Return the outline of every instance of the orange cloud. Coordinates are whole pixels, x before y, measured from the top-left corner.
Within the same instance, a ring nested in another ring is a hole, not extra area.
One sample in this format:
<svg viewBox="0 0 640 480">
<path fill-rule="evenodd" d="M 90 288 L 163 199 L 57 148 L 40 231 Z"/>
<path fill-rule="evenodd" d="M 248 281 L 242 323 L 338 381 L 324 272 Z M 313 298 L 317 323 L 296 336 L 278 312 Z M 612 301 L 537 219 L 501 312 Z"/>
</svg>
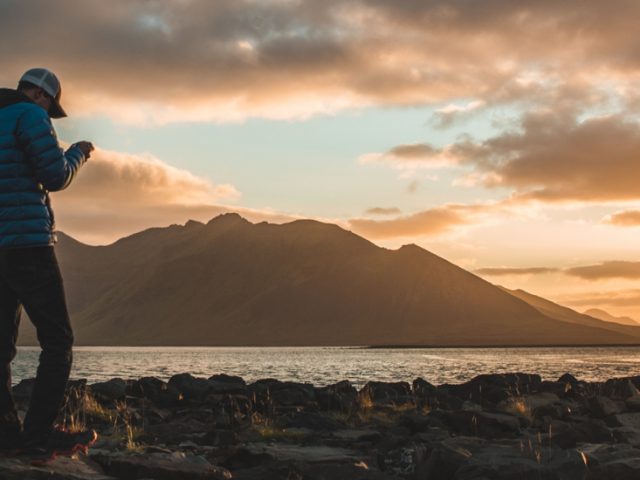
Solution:
<svg viewBox="0 0 640 480">
<path fill-rule="evenodd" d="M 640 199 L 640 192 L 636 180 L 640 175 L 640 125 L 622 115 L 590 118 L 579 121 L 574 111 L 552 110 L 542 109 L 525 115 L 516 129 L 507 131 L 486 140 L 477 142 L 467 139 L 440 149 L 425 144 L 398 146 L 383 154 L 370 154 L 364 157 L 367 161 L 376 160 L 388 162 L 399 168 L 413 169 L 421 165 L 431 168 L 434 164 L 457 165 L 467 169 L 467 174 L 458 180 L 458 184 L 480 184 L 488 188 L 507 188 L 513 191 L 512 202 L 533 200 L 552 203 L 569 201 L 596 202 L 626 201 Z M 629 214 L 616 220 L 629 220 Z M 406 160 L 407 155 L 412 160 L 410 165 Z"/>
<path fill-rule="evenodd" d="M 232 0 L 173 2 L 119 2 L 58 0 L 55 10 L 44 0 L 4 4 L 0 27 L 4 37 L 12 40 L 0 45 L 3 66 L 0 81 L 11 84 L 28 67 L 41 64 L 43 58 L 61 77 L 65 86 L 65 101 L 73 113 L 98 113 L 133 122 L 167 122 L 187 120 L 232 121 L 258 115 L 273 118 L 302 118 L 349 108 L 376 105 L 401 105 L 450 104 L 439 111 L 442 122 L 496 103 L 522 101 L 562 87 L 574 88 L 578 83 L 594 93 L 606 85 L 623 97 L 633 96 L 639 61 L 636 49 L 636 19 L 640 13 L 640 5 L 632 0 L 619 0 L 614 8 L 600 0 L 549 2 L 498 0 L 479 4 L 462 0 L 411 0 L 399 2 L 375 0 L 278 1 Z"/>
<path fill-rule="evenodd" d="M 447 205 L 430 209 L 409 215 L 386 220 L 358 219 L 352 219 L 348 221 L 348 227 L 357 233 L 371 239 L 378 239 L 402 237 L 410 237 L 441 234 L 449 231 L 457 226 L 466 225 L 474 221 L 476 215 L 486 212 L 492 207 L 478 205 Z"/>
<path fill-rule="evenodd" d="M 70 188 L 52 195 L 58 229 L 88 243 L 108 243 L 124 236 L 146 228 L 185 222 L 190 219 L 206 221 L 219 214 L 236 211 L 252 221 L 268 220 L 274 222 L 290 221 L 296 217 L 273 212 L 226 206 L 219 202 L 237 200 L 241 194 L 231 185 L 219 185 L 181 169 L 169 165 L 150 155 L 135 155 L 97 149 L 89 161 L 80 171 Z"/>
<path fill-rule="evenodd" d="M 626 290 L 620 290 L 601 292 L 586 292 L 578 294 L 566 295 L 560 298 L 559 301 L 568 306 L 581 307 L 607 306 L 614 307 L 640 307 L 640 289 L 630 289 Z"/>
<path fill-rule="evenodd" d="M 475 270 L 475 273 L 479 275 L 494 276 L 526 275 L 535 275 L 553 273 L 557 272 L 558 268 L 538 267 L 519 268 L 513 267 L 488 267 Z"/>
<path fill-rule="evenodd" d="M 629 210 L 617 212 L 605 218 L 604 221 L 605 223 L 609 223 L 613 225 L 625 227 L 629 227 L 640 226 L 640 211 L 636 210 Z"/>
<path fill-rule="evenodd" d="M 374 207 L 366 210 L 366 213 L 372 215 L 397 215 L 401 213 L 400 209 L 396 207 L 385 208 L 383 207 Z"/>
<path fill-rule="evenodd" d="M 597 280 L 617 278 L 634 279 L 640 278 L 640 262 L 624 261 L 608 261 L 593 265 L 570 268 L 565 270 L 565 274 L 593 281 Z"/>
</svg>

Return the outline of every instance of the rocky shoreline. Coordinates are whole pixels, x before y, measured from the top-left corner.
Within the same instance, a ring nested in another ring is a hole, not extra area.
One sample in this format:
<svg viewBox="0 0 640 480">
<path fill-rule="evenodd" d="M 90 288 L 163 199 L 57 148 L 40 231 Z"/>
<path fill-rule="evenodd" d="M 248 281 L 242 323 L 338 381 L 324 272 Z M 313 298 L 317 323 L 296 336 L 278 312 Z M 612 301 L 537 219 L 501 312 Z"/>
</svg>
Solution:
<svg viewBox="0 0 640 480">
<path fill-rule="evenodd" d="M 71 428 L 96 428 L 101 438 L 88 454 L 56 459 L 45 465 L 33 466 L 27 458 L 0 458 L 0 478 L 6 480 L 52 479 L 65 480 L 154 479 L 158 480 L 221 479 L 259 480 L 270 479 L 295 480 L 347 479 L 486 480 L 518 479 L 599 480 L 640 479 L 640 377 L 617 378 L 602 382 L 583 382 L 566 373 L 556 381 L 543 381 L 539 375 L 522 373 L 483 375 L 461 384 L 435 386 L 423 379 L 393 383 L 370 382 L 358 391 L 348 380 L 324 387 L 267 379 L 248 384 L 241 378 L 222 374 L 200 379 L 186 373 L 173 376 L 167 383 L 152 376 L 135 380 L 115 379 L 90 385 L 81 380 L 69 382 L 65 410 L 60 420 Z M 26 379 L 13 388 L 19 409 L 25 410 L 34 381 Z"/>
</svg>

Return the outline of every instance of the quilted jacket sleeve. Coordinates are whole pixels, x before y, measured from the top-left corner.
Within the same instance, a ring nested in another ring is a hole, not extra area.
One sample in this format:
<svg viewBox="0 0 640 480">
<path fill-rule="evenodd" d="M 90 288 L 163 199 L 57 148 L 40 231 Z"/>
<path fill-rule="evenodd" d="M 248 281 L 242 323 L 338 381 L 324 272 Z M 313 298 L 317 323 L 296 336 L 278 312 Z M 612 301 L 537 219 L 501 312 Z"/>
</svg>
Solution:
<svg viewBox="0 0 640 480">
<path fill-rule="evenodd" d="M 41 107 L 33 106 L 25 111 L 18 120 L 16 135 L 27 156 L 26 160 L 32 165 L 36 179 L 46 191 L 58 191 L 64 189 L 70 184 L 79 168 L 87 160 L 78 146 L 72 146 L 64 153 L 58 142 L 56 134 L 48 115 Z"/>
</svg>

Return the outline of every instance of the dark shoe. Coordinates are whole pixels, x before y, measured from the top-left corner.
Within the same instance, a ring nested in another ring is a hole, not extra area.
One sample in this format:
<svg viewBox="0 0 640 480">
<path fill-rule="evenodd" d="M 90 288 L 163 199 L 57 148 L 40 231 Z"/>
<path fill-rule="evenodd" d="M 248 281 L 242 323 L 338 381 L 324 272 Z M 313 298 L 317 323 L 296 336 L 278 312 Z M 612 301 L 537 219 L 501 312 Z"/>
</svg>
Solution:
<svg viewBox="0 0 640 480">
<path fill-rule="evenodd" d="M 78 432 L 70 432 L 60 428 L 56 428 L 51 432 L 49 436 L 38 441 L 25 441 L 25 454 L 31 456 L 43 459 L 51 459 L 57 456 L 70 456 L 80 451 L 87 453 L 89 447 L 93 445 L 97 439 L 97 434 L 94 430 L 90 430 Z"/>
</svg>

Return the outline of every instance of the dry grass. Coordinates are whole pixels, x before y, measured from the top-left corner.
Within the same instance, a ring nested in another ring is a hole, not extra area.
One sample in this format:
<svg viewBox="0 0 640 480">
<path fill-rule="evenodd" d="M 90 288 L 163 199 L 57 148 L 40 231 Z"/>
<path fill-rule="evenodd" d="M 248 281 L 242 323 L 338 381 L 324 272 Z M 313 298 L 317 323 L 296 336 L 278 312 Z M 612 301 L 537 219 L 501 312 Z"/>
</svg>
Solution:
<svg viewBox="0 0 640 480">
<path fill-rule="evenodd" d="M 531 408 L 523 397 L 512 397 L 504 404 L 503 411 L 510 414 L 523 417 L 528 419 L 529 421 L 533 421 L 533 413 Z"/>
</svg>

